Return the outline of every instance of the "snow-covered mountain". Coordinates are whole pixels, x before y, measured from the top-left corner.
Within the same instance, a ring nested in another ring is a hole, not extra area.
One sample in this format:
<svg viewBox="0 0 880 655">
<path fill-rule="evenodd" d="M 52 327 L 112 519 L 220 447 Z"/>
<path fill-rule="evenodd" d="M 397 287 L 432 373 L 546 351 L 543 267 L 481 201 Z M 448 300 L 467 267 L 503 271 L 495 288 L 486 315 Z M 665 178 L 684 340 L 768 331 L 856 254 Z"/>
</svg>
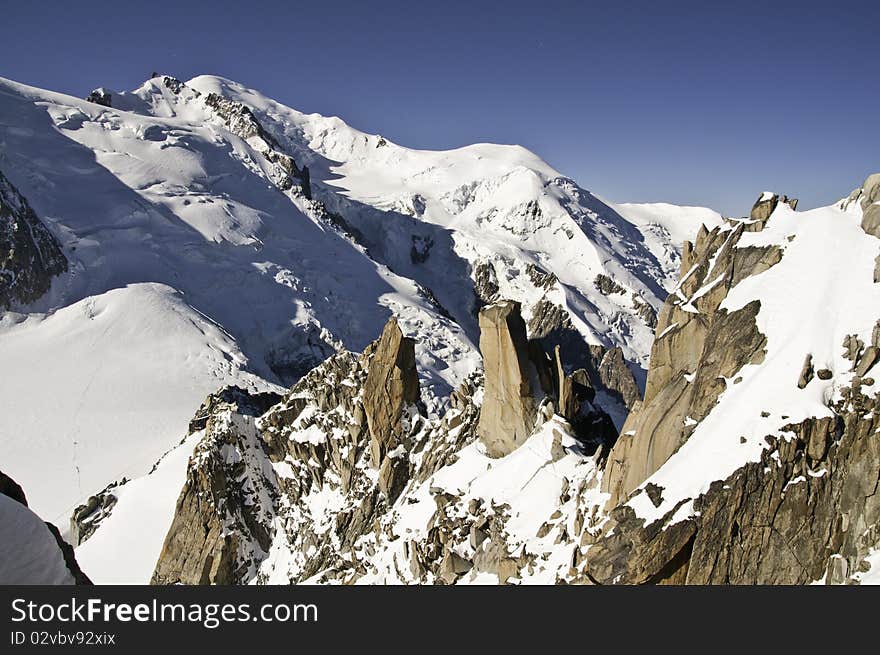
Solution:
<svg viewBox="0 0 880 655">
<path fill-rule="evenodd" d="M 521 147 L 480 144 L 443 152 L 413 150 L 353 129 L 337 118 L 301 113 L 229 80 L 205 75 L 186 82 L 158 75 L 130 93 L 98 89 L 85 101 L 0 79 L 0 366 L 2 469 L 24 485 L 35 512 L 68 528 L 82 569 L 96 582 L 217 583 L 415 583 L 870 582 L 877 577 L 879 533 L 876 364 L 880 361 L 880 176 L 871 176 L 844 201 L 799 213 L 796 200 L 763 192 L 748 218 L 724 218 L 708 209 L 660 204 L 616 204 L 594 196 Z M 37 524 L 29 519 L 53 565 L 59 559 Z"/>
<path fill-rule="evenodd" d="M 676 210 L 663 209 L 657 221 L 628 221 L 629 208 L 616 211 L 521 147 L 482 144 L 447 152 L 414 151 L 350 128 L 338 119 L 299 113 L 228 80 L 204 76 L 185 83 L 157 76 L 130 93 L 96 92 L 87 101 L 0 80 L 0 172 L 57 241 L 68 262 L 43 296 L 16 301 L 0 320 L 0 357 L 10 374 L 0 379 L 0 394 L 18 412 L 4 412 L 0 427 L 9 468 L 31 492 L 33 507 L 56 521 L 111 481 L 142 473 L 179 438 L 188 418 L 206 395 L 227 382 L 262 391 L 290 384 L 328 356 L 343 349 L 363 350 L 393 314 L 407 333 L 418 337 L 417 356 L 424 400 L 433 412 L 443 407 L 449 392 L 478 367 L 476 311 L 481 304 L 504 297 L 518 299 L 536 331 L 549 332 L 562 315 L 578 341 L 621 348 L 638 381 L 643 381 L 654 318 L 679 257 L 669 231 Z M 709 210 L 689 210 L 714 225 L 721 218 Z M 32 466 L 35 445 L 45 451 L 40 467 Z"/>
</svg>

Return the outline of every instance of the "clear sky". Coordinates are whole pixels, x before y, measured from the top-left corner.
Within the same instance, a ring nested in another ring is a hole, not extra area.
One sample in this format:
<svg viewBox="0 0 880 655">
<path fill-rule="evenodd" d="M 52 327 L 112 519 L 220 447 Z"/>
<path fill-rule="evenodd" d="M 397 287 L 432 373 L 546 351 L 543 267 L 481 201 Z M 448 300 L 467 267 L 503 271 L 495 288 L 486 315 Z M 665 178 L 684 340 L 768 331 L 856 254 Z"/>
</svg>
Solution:
<svg viewBox="0 0 880 655">
<path fill-rule="evenodd" d="M 764 188 L 800 197 L 804 207 L 830 204 L 880 167 L 880 1 L 790 2 L 768 0 L 679 2 L 435 1 L 345 0 L 304 2 L 272 0 L 194 2 L 158 0 L 81 0 L 66 2 L 43 1 L 3 3 L 0 75 L 25 83 L 82 96 L 99 85 L 122 91 L 138 86 L 154 70 L 184 79 L 205 73 L 230 77 L 300 110 L 340 116 L 351 125 L 414 148 L 450 148 L 474 142 L 519 143 L 531 149 L 582 186 L 614 201 L 660 201 L 711 206 L 731 216 L 744 214 Z"/>
</svg>

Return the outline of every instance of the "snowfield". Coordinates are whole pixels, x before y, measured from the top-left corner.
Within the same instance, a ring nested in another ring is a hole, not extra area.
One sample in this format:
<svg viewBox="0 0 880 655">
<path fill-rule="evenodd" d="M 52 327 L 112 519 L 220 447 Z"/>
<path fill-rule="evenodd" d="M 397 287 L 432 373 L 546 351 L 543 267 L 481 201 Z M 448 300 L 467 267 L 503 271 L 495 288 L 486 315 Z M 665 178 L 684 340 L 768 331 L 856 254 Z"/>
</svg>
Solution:
<svg viewBox="0 0 880 655">
<path fill-rule="evenodd" d="M 5 315 L 0 323 L 0 358 L 5 372 L 0 378 L 0 393 L 13 411 L 2 412 L 3 469 L 25 489 L 32 509 L 64 530 L 74 505 L 116 480 L 141 474 L 152 466 L 158 455 L 179 442 L 182 431 L 205 396 L 223 384 L 236 382 L 254 388 L 264 388 L 267 383 L 242 370 L 247 361 L 231 338 L 216 325 L 190 308 L 178 293 L 163 284 L 140 284 L 118 289 L 80 301 L 48 315 Z"/>
</svg>

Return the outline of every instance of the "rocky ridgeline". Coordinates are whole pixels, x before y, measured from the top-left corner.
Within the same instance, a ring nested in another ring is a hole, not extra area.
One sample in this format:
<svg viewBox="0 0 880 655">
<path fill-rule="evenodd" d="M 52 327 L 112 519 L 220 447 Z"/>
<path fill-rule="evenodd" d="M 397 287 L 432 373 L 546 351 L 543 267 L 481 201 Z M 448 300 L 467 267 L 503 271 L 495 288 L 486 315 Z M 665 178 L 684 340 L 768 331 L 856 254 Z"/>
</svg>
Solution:
<svg viewBox="0 0 880 655">
<path fill-rule="evenodd" d="M 693 503 L 693 511 L 676 519 L 684 499 L 659 519 L 647 524 L 625 500 L 632 494 L 646 493 L 657 508 L 665 490 L 651 483 L 635 490 L 679 448 L 716 403 L 725 378 L 734 380 L 742 366 L 763 362 L 766 340 L 754 322 L 761 305 L 756 301 L 731 314 L 718 306 L 736 284 L 777 264 L 784 254 L 777 246 L 734 248 L 744 231 L 763 231 L 778 202 L 797 203 L 764 193 L 748 218 L 712 231 L 701 230 L 694 244 L 685 244 L 681 282 L 660 313 L 644 400 L 635 408 L 610 456 L 601 485 L 608 495 L 609 520 L 577 569 L 583 581 L 604 584 L 798 584 L 821 580 L 831 584 L 854 582 L 868 567 L 865 558 L 880 546 L 880 499 L 876 493 L 880 479 L 880 397 L 869 389 L 875 381 L 866 377 L 880 358 L 880 320 L 869 345 L 850 334 L 840 346 L 852 364 L 850 381 L 827 403 L 832 415 L 780 426 L 787 439 L 768 434 L 760 460 L 746 464 L 725 479 L 716 481 Z M 862 228 L 871 233 L 879 176 L 872 176 L 847 201 L 861 200 L 864 213 Z M 796 384 L 803 389 L 815 378 L 831 379 L 831 370 L 815 369 L 809 354 Z"/>
<path fill-rule="evenodd" d="M 32 303 L 48 291 L 53 277 L 67 271 L 68 263 L 58 242 L 37 216 L 27 201 L 0 171 L 0 309 L 9 309 L 12 305 Z"/>
<path fill-rule="evenodd" d="M 861 225 L 865 232 L 880 239 L 880 172 L 869 176 L 861 187 L 854 190 L 850 196 L 843 202 L 844 208 L 854 202 L 858 202 L 863 212 L 863 216 Z M 880 255 L 878 255 L 875 266 L 874 277 L 874 282 L 880 282 Z"/>
<path fill-rule="evenodd" d="M 749 220 L 732 220 L 710 231 L 702 226 L 694 243 L 686 242 L 683 248 L 680 283 L 667 299 L 659 314 L 644 397 L 631 412 L 622 430 L 622 437 L 611 452 L 603 482 L 603 490 L 611 495 L 610 506 L 616 505 L 662 465 L 687 439 L 694 428 L 712 409 L 725 386 L 724 378 L 732 378 L 745 364 L 759 364 L 763 361 L 766 339 L 758 330 L 755 320 L 761 305 L 756 301 L 737 311 L 729 312 L 720 306 L 730 290 L 745 278 L 761 273 L 782 260 L 779 246 L 737 248 L 740 238 L 746 231 L 759 231 L 767 222 L 769 208 L 778 204 L 778 196 L 757 201 Z"/>
<path fill-rule="evenodd" d="M 604 584 L 802 584 L 823 579 L 830 584 L 847 583 L 852 575 L 865 569 L 864 558 L 880 544 L 880 500 L 876 493 L 880 479 L 880 448 L 877 437 L 880 427 L 880 403 L 853 386 L 843 402 L 833 405 L 834 418 L 812 419 L 783 428 L 796 436 L 792 440 L 769 437 L 760 462 L 750 463 L 726 479 L 717 481 L 694 503 L 695 517 L 672 523 L 671 515 L 646 526 L 627 504 L 613 509 L 605 535 L 589 551 L 584 571 L 589 580 Z"/>
<path fill-rule="evenodd" d="M 607 415 L 591 403 L 595 394 L 588 373 L 580 370 L 566 376 L 558 348 L 554 359 L 525 337 L 525 325 L 514 302 L 484 308 L 481 317 L 486 374 L 472 376 L 450 397 L 450 409 L 440 418 L 428 419 L 420 405 L 413 340 L 403 335 L 395 319 L 388 322 L 380 338 L 359 355 L 345 352 L 333 357 L 309 373 L 282 398 L 250 396 L 239 389 L 227 389 L 208 398 L 190 428 L 205 432 L 190 462 L 187 478 L 152 581 L 159 584 L 318 582 L 354 582 L 366 576 L 385 575 L 401 581 L 451 583 L 472 570 L 490 573 L 501 581 L 542 564 L 541 553 L 512 549 L 506 527 L 512 508 L 491 499 L 465 498 L 443 487 L 430 485 L 433 475 L 454 463 L 480 435 L 490 456 L 510 454 L 547 421 L 557 421 L 548 465 L 575 451 L 593 475 L 592 481 L 568 481 L 541 528 L 541 538 L 574 543 L 558 506 L 575 505 L 599 487 L 593 458 L 587 456 L 600 445 L 610 446 L 616 434 Z M 417 536 L 403 542 L 396 531 L 409 506 L 426 502 L 434 509 L 423 517 Z M 578 535 L 599 523 L 595 503 L 577 519 Z M 516 425 L 516 439 L 503 437 L 507 424 Z M 384 557 L 395 563 L 388 572 L 379 570 Z M 557 406 L 571 422 L 553 414 Z"/>
</svg>

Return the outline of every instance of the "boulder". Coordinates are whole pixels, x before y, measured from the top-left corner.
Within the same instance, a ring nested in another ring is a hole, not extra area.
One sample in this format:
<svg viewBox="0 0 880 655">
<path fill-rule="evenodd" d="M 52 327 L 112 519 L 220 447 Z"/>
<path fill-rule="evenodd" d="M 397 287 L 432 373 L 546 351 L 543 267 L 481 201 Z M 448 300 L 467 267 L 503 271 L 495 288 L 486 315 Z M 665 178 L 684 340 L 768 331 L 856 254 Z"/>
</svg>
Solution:
<svg viewBox="0 0 880 655">
<path fill-rule="evenodd" d="M 749 231 L 760 231 L 764 226 L 780 202 L 788 205 L 792 210 L 796 209 L 799 200 L 795 198 L 789 198 L 784 195 L 780 196 L 777 194 L 769 192 L 763 192 L 751 209 L 749 219 L 754 223 L 746 229 Z"/>
<path fill-rule="evenodd" d="M 814 374 L 814 369 L 812 361 L 812 354 L 808 354 L 805 359 L 799 376 L 797 386 L 801 389 L 805 388 L 813 378 Z"/>
</svg>

